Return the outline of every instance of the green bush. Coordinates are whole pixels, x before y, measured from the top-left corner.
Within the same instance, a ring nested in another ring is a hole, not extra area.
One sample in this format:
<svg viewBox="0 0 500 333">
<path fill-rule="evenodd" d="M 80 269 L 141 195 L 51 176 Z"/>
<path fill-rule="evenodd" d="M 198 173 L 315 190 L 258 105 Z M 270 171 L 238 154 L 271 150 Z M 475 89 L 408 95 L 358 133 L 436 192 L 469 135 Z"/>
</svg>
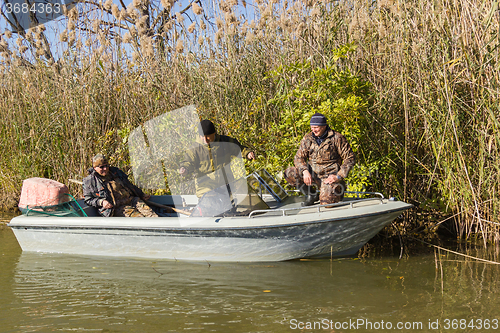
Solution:
<svg viewBox="0 0 500 333">
<path fill-rule="evenodd" d="M 308 61 L 302 61 L 279 67 L 268 72 L 266 79 L 271 79 L 274 86 L 274 94 L 265 100 L 265 92 L 261 91 L 257 100 L 252 103 L 257 108 L 254 112 L 263 113 L 262 108 L 273 108 L 280 114 L 280 118 L 270 124 L 268 129 L 262 133 L 265 138 L 259 150 L 266 152 L 266 159 L 257 161 L 256 167 L 263 167 L 274 173 L 278 173 L 288 166 L 293 164 L 293 159 L 303 136 L 310 131 L 310 119 L 313 114 L 319 112 L 326 116 L 330 127 L 346 136 L 357 156 L 358 162 L 348 178 L 348 190 L 355 191 L 367 190 L 373 184 L 370 175 L 377 171 L 379 163 L 370 159 L 363 144 L 366 133 L 366 120 L 363 116 L 369 105 L 370 97 L 370 84 L 357 75 L 342 67 L 342 61 L 347 59 L 348 54 L 355 51 L 355 45 L 349 44 L 334 50 L 325 66 L 314 66 Z"/>
</svg>

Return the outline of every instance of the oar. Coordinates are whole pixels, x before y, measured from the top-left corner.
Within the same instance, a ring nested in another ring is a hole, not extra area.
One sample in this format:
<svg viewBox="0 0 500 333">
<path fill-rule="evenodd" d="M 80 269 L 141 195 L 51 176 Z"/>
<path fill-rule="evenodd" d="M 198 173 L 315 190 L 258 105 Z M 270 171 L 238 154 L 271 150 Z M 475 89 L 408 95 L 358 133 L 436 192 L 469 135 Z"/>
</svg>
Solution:
<svg viewBox="0 0 500 333">
<path fill-rule="evenodd" d="M 148 205 L 153 206 L 160 208 L 166 209 L 169 213 L 173 212 L 178 213 L 185 215 L 190 215 L 191 213 L 187 211 L 168 206 L 161 204 L 148 200 L 144 200 Z"/>
</svg>

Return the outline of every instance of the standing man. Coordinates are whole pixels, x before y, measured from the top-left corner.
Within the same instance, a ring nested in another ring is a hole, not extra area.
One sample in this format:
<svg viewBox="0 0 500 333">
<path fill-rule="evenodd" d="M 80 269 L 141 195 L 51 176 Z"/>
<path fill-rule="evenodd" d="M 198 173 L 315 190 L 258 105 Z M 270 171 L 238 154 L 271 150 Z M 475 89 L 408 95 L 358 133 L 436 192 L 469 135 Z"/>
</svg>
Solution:
<svg viewBox="0 0 500 333">
<path fill-rule="evenodd" d="M 217 134 L 214 124 L 208 120 L 201 120 L 199 130 L 200 142 L 192 149 L 188 150 L 180 164 L 179 173 L 184 176 L 191 173 L 195 174 L 196 195 L 200 197 L 207 192 L 234 181 L 234 177 L 231 171 L 230 164 L 232 158 L 240 155 L 245 157 L 249 160 L 255 159 L 255 154 L 246 147 L 241 145 L 236 139 L 223 135 Z"/>
<path fill-rule="evenodd" d="M 285 177 L 288 183 L 299 189 L 303 194 L 307 195 L 304 205 L 311 205 L 319 199 L 320 204 L 328 204 L 338 202 L 342 200 L 346 187 L 345 179 L 355 163 L 355 155 L 350 146 L 346 138 L 341 134 L 329 128 L 326 118 L 322 113 L 316 113 L 310 119 L 311 132 L 305 135 L 295 156 L 294 161 L 295 167 L 288 168 L 285 172 Z M 319 194 L 312 186 L 314 183 L 319 189 Z"/>
<path fill-rule="evenodd" d="M 101 154 L 97 154 L 92 158 L 93 167 L 88 170 L 89 175 L 83 179 L 83 188 L 84 200 L 87 205 L 96 207 L 101 215 L 107 217 L 111 216 L 128 217 L 159 217 L 143 200 L 147 200 L 151 197 L 145 194 L 128 180 L 128 176 L 118 168 L 110 166 L 106 157 Z"/>
</svg>

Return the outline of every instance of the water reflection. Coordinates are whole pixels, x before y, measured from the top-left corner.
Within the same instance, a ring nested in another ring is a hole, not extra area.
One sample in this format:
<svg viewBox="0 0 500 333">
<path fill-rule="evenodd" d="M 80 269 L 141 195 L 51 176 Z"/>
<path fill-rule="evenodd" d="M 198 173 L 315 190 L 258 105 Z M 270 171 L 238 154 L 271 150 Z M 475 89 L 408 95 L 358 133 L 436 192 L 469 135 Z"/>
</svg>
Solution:
<svg viewBox="0 0 500 333">
<path fill-rule="evenodd" d="M 17 316 L 16 312 L 12 309 L 12 305 L 16 298 L 12 288 L 15 283 L 15 268 L 21 254 L 21 250 L 11 230 L 6 225 L 8 216 L 4 216 L 0 215 L 0 326 L 3 332 L 7 332 L 16 325 L 15 317 Z"/>
<path fill-rule="evenodd" d="M 337 262 L 332 268 L 328 262 L 291 262 L 267 264 L 225 264 L 134 261 L 109 258 L 88 258 L 63 255 L 23 253 L 17 265 L 14 292 L 24 305 L 22 312 L 36 322 L 46 322 L 47 327 L 54 327 L 54 321 L 60 322 L 61 328 L 69 323 L 80 322 L 79 329 L 93 329 L 104 326 L 115 330 L 125 325 L 133 325 L 126 331 L 163 331 L 167 329 L 174 331 L 196 328 L 219 330 L 232 327 L 255 332 L 260 327 L 268 331 L 282 330 L 290 318 L 345 315 L 350 316 L 353 310 L 366 314 L 377 312 L 382 298 L 388 300 L 388 305 L 397 308 L 403 305 L 398 299 L 396 292 L 385 288 L 386 280 L 385 276 L 374 276 L 360 286 L 358 280 L 366 278 L 372 268 L 356 261 Z"/>
<path fill-rule="evenodd" d="M 363 261 L 350 259 L 333 261 L 297 261 L 261 264 L 215 263 L 190 263 L 170 261 L 129 260 L 101 257 L 88 257 L 52 254 L 20 253 L 11 234 L 3 230 L 0 234 L 2 255 L 11 259 L 0 261 L 1 268 L 0 320 L 3 332 L 89 331 L 106 332 L 177 332 L 181 331 L 290 332 L 293 324 L 322 321 L 343 322 L 363 320 L 373 323 L 422 322 L 422 331 L 447 331 L 444 326 L 446 319 L 492 319 L 498 316 L 500 283 L 498 266 L 440 253 L 399 260 L 395 258 L 382 258 Z M 437 320 L 441 323 L 438 330 L 429 330 L 428 324 Z M 477 332 L 477 329 L 465 328 L 463 332 Z M 13 247 L 7 252 L 5 244 Z M 364 326 L 359 331 L 367 331 Z"/>
</svg>

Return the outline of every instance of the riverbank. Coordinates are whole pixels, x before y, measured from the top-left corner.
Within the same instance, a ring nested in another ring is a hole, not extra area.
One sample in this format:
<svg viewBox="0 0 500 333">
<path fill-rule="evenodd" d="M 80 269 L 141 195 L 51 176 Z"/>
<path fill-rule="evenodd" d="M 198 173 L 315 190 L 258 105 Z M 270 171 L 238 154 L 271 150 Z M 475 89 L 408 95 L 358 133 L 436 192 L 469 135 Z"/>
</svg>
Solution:
<svg viewBox="0 0 500 333">
<path fill-rule="evenodd" d="M 14 213 L 19 212 L 17 205 L 18 205 L 19 200 L 19 196 L 10 196 L 0 199 L 0 214 L 3 213 Z"/>
<path fill-rule="evenodd" d="M 0 115 L 4 120 L 0 125 L 0 205 L 8 210 L 16 206 L 23 178 L 46 177 L 67 184 L 72 194 L 81 196 L 81 187 L 67 180 L 84 178 L 92 156 L 99 152 L 109 155 L 111 164 L 130 171 L 127 140 L 130 131 L 153 117 L 185 105 L 196 104 L 201 117 L 213 120 L 221 133 L 234 137 L 254 150 L 259 158 L 247 167 L 255 169 L 263 167 L 276 174 L 291 165 L 300 139 L 308 130 L 308 118 L 315 112 L 326 113 L 331 127 L 347 136 L 356 152 L 358 161 L 348 179 L 351 190 L 372 190 L 410 202 L 417 207 L 390 231 L 396 236 L 431 227 L 433 223 L 418 216 L 435 211 L 455 219 L 451 226 L 453 237 L 499 243 L 500 181 L 500 91 L 499 18 L 492 3 L 485 4 L 479 1 L 431 3 L 423 0 L 408 4 L 402 0 L 372 2 L 296 1 L 254 2 L 251 18 L 242 6 L 222 1 L 219 8 L 187 9 L 169 19 L 169 26 L 154 26 L 154 13 L 148 13 L 151 20 L 141 21 L 138 8 L 131 8 L 128 16 L 111 16 L 100 6 L 101 20 L 85 30 L 85 10 L 69 15 L 58 42 L 46 46 L 45 30 L 38 26 L 22 37 L 6 31 L 2 33 L 3 58 L 0 81 Z M 57 48 L 63 51 L 50 57 L 46 53 Z M 192 11 L 189 28 L 184 22 Z"/>
</svg>

